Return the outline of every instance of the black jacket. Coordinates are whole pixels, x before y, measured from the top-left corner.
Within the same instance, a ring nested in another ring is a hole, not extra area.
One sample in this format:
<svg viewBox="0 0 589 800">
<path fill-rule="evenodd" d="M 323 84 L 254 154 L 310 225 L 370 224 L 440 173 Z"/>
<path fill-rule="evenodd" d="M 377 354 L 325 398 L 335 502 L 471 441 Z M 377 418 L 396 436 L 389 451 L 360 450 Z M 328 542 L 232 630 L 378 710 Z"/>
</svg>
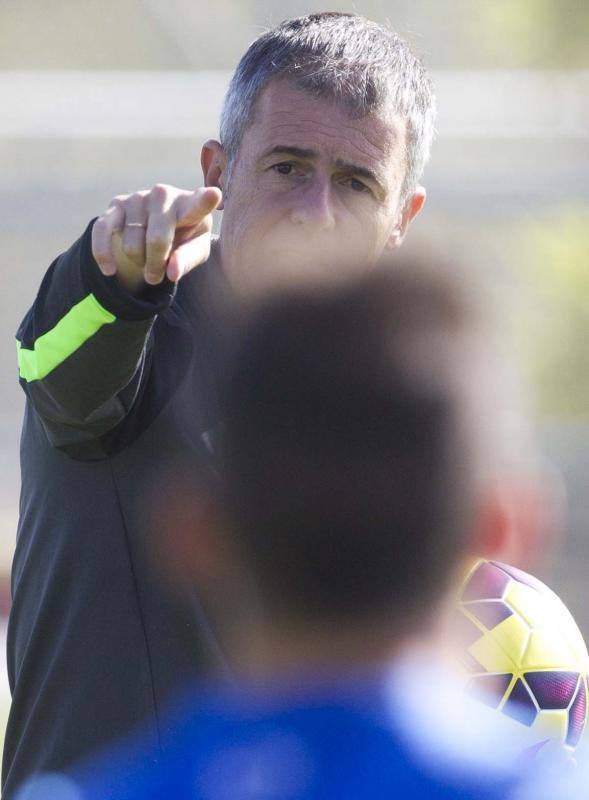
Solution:
<svg viewBox="0 0 589 800">
<path fill-rule="evenodd" d="M 91 222 L 82 237 L 50 266 L 35 301 L 18 330 L 20 380 L 27 397 L 21 444 L 22 485 L 19 523 L 12 575 L 13 602 L 8 631 L 8 671 L 13 700 L 5 739 L 2 796 L 9 800 L 22 780 L 39 771 L 60 770 L 106 742 L 140 724 L 152 734 L 155 753 L 161 739 L 158 714 L 168 695 L 193 678 L 225 667 L 223 657 L 196 594 L 182 602 L 165 591 L 145 545 L 146 500 L 160 479 L 163 467 L 181 460 L 195 470 L 212 468 L 209 433 L 218 427 L 216 404 L 219 358 L 208 302 L 213 268 L 209 263 L 187 275 L 176 287 L 167 280 L 135 297 L 123 291 L 115 277 L 103 277 L 91 254 Z"/>
</svg>

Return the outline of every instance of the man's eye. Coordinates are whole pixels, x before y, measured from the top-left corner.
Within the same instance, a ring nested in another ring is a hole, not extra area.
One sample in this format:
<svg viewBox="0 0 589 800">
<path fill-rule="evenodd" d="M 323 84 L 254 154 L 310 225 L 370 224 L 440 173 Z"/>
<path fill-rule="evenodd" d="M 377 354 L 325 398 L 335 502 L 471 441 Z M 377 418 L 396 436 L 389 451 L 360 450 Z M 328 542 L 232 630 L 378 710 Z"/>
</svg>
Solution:
<svg viewBox="0 0 589 800">
<path fill-rule="evenodd" d="M 362 192 L 366 192 L 370 191 L 368 187 L 363 183 L 357 179 L 352 178 L 347 181 L 350 188 L 354 191 L 359 193 Z"/>
<path fill-rule="evenodd" d="M 290 175 L 293 169 L 293 164 L 288 162 L 282 162 L 272 166 L 272 169 L 280 174 L 285 175 Z"/>
</svg>

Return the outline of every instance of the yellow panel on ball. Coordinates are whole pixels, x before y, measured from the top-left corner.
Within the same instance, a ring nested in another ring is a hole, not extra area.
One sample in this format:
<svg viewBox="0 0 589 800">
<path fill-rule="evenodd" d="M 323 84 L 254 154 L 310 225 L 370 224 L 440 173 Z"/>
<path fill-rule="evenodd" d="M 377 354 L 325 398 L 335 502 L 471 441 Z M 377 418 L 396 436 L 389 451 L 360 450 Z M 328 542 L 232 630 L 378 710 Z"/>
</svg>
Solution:
<svg viewBox="0 0 589 800">
<path fill-rule="evenodd" d="M 506 594 L 505 599 L 509 606 L 517 612 L 527 623 L 530 628 L 540 627 L 545 623 L 547 614 L 550 610 L 547 605 L 543 597 L 534 589 L 522 583 L 513 581 L 509 586 Z"/>
<path fill-rule="evenodd" d="M 469 651 L 474 658 L 483 665 L 488 672 L 500 673 L 517 671 L 520 659 L 524 652 L 528 638 L 529 630 L 526 623 L 514 613 L 469 647 Z"/>
<path fill-rule="evenodd" d="M 557 742 L 562 745 L 566 739 L 568 724 L 568 710 L 543 710 L 536 718 L 531 728 L 531 732 L 535 736 L 537 741 L 541 741 L 545 739 L 553 739 Z"/>
<path fill-rule="evenodd" d="M 569 669 L 574 671 L 579 669 L 579 664 L 572 649 L 564 639 L 559 630 L 552 627 L 547 627 L 531 631 L 529 642 L 521 662 L 522 670 Z"/>
</svg>

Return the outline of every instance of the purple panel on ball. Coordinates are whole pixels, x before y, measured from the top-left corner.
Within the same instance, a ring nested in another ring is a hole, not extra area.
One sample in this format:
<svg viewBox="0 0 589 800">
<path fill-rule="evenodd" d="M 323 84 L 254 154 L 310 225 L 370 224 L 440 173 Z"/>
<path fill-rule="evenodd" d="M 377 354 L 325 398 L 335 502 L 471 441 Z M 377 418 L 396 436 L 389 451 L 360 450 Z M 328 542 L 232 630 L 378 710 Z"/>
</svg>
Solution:
<svg viewBox="0 0 589 800">
<path fill-rule="evenodd" d="M 490 674 L 477 676 L 470 679 L 467 689 L 473 695 L 486 704 L 494 708 L 498 707 L 512 679 L 512 673 L 506 674 Z"/>
<path fill-rule="evenodd" d="M 584 681 L 581 681 L 575 698 L 569 711 L 569 719 L 568 730 L 566 740 L 566 744 L 573 747 L 577 745 L 583 732 L 586 720 L 586 714 L 587 710 L 586 703 L 586 691 Z"/>
<path fill-rule="evenodd" d="M 558 671 L 525 672 L 525 679 L 540 708 L 544 710 L 567 709 L 573 697 L 579 681 L 579 673 Z"/>
<path fill-rule="evenodd" d="M 507 573 L 490 562 L 482 562 L 474 571 L 463 591 L 462 598 L 463 601 L 487 599 L 501 599 L 510 579 Z"/>
<path fill-rule="evenodd" d="M 509 697 L 502 710 L 505 714 L 527 726 L 531 726 L 536 718 L 537 710 L 527 688 L 521 679 L 518 679 Z"/>
<path fill-rule="evenodd" d="M 537 591 L 541 594 L 545 594 L 547 593 L 554 594 L 543 582 L 526 572 L 510 565 L 505 564 L 501 562 L 492 562 L 494 566 L 498 568 L 512 578 L 517 581 Z"/>
<path fill-rule="evenodd" d="M 470 613 L 475 616 L 489 631 L 513 614 L 512 610 L 501 600 L 494 600 L 492 601 L 481 601 L 468 603 L 466 607 Z"/>
</svg>

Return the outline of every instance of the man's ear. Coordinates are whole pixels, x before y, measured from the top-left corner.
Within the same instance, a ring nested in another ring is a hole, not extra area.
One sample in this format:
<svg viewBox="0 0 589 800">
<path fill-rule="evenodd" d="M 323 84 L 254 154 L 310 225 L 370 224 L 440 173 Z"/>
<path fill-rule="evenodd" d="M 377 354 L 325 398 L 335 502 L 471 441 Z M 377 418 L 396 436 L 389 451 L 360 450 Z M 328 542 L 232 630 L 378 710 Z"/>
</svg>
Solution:
<svg viewBox="0 0 589 800">
<path fill-rule="evenodd" d="M 386 246 L 389 249 L 394 249 L 400 246 L 403 241 L 410 223 L 417 214 L 421 211 L 426 199 L 426 189 L 422 186 L 418 186 L 413 193 L 407 200 L 399 213 L 397 220 L 388 240 Z"/>
<path fill-rule="evenodd" d="M 219 187 L 224 194 L 225 188 L 225 180 L 227 161 L 224 149 L 218 141 L 209 138 L 204 144 L 201 151 L 201 164 L 204 180 L 205 187 L 214 186 Z M 222 210 L 224 205 L 223 199 L 216 210 Z"/>
<path fill-rule="evenodd" d="M 563 530 L 566 504 L 564 485 L 557 474 L 547 473 L 529 480 L 508 478 L 496 480 L 488 489 L 479 506 L 472 545 L 472 556 L 499 560 L 532 572 L 549 559 Z"/>
</svg>

